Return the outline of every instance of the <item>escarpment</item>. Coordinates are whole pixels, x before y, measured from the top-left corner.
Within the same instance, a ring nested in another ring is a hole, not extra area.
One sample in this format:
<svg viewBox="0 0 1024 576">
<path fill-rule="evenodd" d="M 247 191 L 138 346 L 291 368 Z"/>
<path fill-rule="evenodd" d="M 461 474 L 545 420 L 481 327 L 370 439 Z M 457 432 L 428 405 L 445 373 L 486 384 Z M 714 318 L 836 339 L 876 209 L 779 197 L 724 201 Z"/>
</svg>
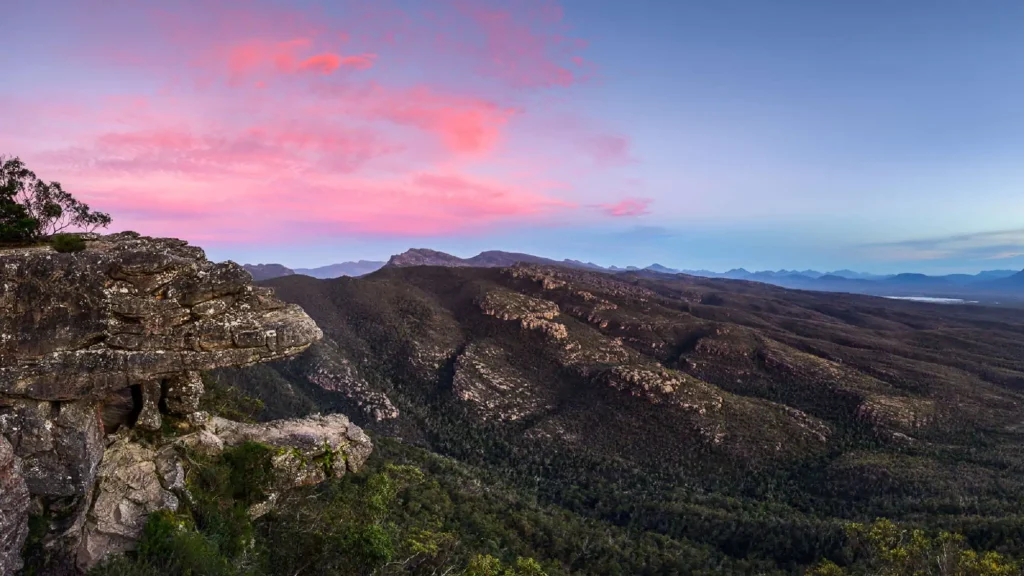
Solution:
<svg viewBox="0 0 1024 576">
<path fill-rule="evenodd" d="M 0 538 L 0 575 L 12 574 L 21 567 L 20 553 L 29 514 L 46 521 L 39 545 L 63 570 L 87 569 L 111 553 L 132 549 L 149 512 L 176 508 L 185 494 L 180 452 L 188 447 L 216 450 L 241 441 L 269 441 L 306 464 L 280 459 L 280 471 L 296 485 L 324 478 L 324 468 L 304 469 L 319 458 L 343 452 L 345 464 L 330 471 L 336 475 L 358 468 L 372 449 L 368 438 L 343 416 L 237 427 L 197 412 L 203 389 L 199 371 L 281 359 L 297 354 L 322 337 L 320 329 L 299 306 L 279 301 L 270 289 L 252 286 L 252 277 L 236 263 L 210 263 L 201 249 L 182 241 L 121 233 L 96 238 L 79 253 L 57 253 L 46 247 L 0 250 Z M 176 421 L 176 439 L 159 432 L 169 417 Z M 138 431 L 150 431 L 148 442 L 137 442 Z"/>
</svg>

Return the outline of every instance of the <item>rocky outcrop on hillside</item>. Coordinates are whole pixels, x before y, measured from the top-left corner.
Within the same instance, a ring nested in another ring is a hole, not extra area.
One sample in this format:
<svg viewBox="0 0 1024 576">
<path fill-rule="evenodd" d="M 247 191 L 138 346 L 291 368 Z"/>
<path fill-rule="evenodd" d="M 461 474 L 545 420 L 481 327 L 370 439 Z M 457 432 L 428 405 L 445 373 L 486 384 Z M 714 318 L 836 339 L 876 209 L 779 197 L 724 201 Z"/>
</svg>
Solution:
<svg viewBox="0 0 1024 576">
<path fill-rule="evenodd" d="M 480 309 L 487 315 L 495 317 L 505 321 L 518 320 L 523 328 L 527 330 L 537 330 L 557 340 L 564 340 L 568 335 L 566 328 L 563 324 L 550 321 L 560 314 L 557 304 L 506 290 L 487 292 L 479 303 Z"/>
<path fill-rule="evenodd" d="M 142 445 L 132 440 L 134 430 L 160 431 L 164 418 L 186 418 L 197 410 L 203 387 L 198 371 L 287 358 L 323 337 L 321 331 L 300 307 L 279 301 L 269 289 L 253 287 L 251 275 L 235 263 L 210 263 L 200 249 L 180 240 L 143 237 L 131 232 L 98 237 L 79 253 L 58 253 L 47 247 L 0 250 L 0 489 L 0 536 L 0 574 L 10 574 L 20 565 L 18 540 L 25 537 L 22 484 L 30 496 L 32 513 L 42 516 L 48 524 L 40 545 L 58 562 L 87 569 L 108 554 L 132 548 L 149 511 L 176 508 L 182 489 L 177 447 L 157 441 Z M 345 419 L 318 422 L 332 450 L 343 452 L 350 463 L 361 464 L 370 449 L 369 440 Z M 214 432 L 201 425 L 193 434 L 219 435 L 230 426 L 219 424 Z M 252 439 L 263 437 L 252 429 L 241 436 Z M 297 444 L 315 436 L 291 435 Z"/>
<path fill-rule="evenodd" d="M 184 447 L 209 456 L 246 442 L 256 442 L 277 449 L 271 460 L 274 475 L 273 490 L 265 501 L 257 503 L 249 510 L 250 516 L 258 517 L 272 510 L 280 492 L 295 487 L 314 484 L 360 470 L 372 450 L 372 444 L 363 431 L 339 414 L 257 424 L 245 424 L 198 412 L 189 416 L 189 433 L 174 439 L 168 439 L 159 447 L 145 446 L 132 441 L 128 435 L 118 434 L 110 439 L 96 477 L 95 499 L 86 518 L 77 558 L 77 565 L 85 570 L 111 554 L 133 549 L 142 532 L 148 515 L 159 510 L 177 511 L 181 501 L 189 499 L 181 453 Z"/>
<path fill-rule="evenodd" d="M 389 267 L 430 266 L 463 267 L 472 265 L 465 260 L 443 252 L 427 249 L 419 248 L 421 249 L 411 249 L 401 254 L 392 256 L 384 266 Z"/>
<path fill-rule="evenodd" d="M 336 344 L 326 341 L 310 348 L 306 355 L 310 361 L 306 364 L 308 368 L 304 373 L 308 380 L 322 389 L 343 394 L 356 405 L 361 412 L 374 421 L 383 421 L 398 418 L 399 412 L 387 395 L 380 391 L 372 389 L 371 385 L 360 375 L 356 366 L 338 353 Z"/>
</svg>

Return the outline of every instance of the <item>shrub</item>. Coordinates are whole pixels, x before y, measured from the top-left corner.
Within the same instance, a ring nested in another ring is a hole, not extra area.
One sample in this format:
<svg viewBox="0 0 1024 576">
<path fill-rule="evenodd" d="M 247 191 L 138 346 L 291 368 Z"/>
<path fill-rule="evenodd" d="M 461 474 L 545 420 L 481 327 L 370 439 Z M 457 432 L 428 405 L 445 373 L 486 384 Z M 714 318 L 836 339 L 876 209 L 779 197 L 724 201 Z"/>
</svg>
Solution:
<svg viewBox="0 0 1024 576">
<path fill-rule="evenodd" d="M 50 240 L 52 248 L 56 251 L 62 253 L 69 253 L 83 251 L 86 247 L 85 241 L 80 236 L 73 234 L 56 234 Z"/>
<path fill-rule="evenodd" d="M 273 481 L 273 468 L 272 459 L 274 452 L 272 448 L 256 442 L 249 441 L 225 451 L 222 456 L 223 461 L 230 469 L 230 494 L 234 499 L 239 500 L 248 505 L 261 501 L 267 497 L 267 492 Z"/>
<path fill-rule="evenodd" d="M 861 568 L 866 568 L 868 573 L 883 576 L 1011 576 L 1020 574 L 1020 566 L 1015 562 L 995 552 L 979 553 L 967 547 L 963 535 L 945 531 L 933 537 L 922 530 L 903 527 L 887 519 L 880 519 L 870 524 L 850 523 L 846 528 L 851 550 L 856 560 L 853 573 L 862 573 Z M 843 576 L 850 573 L 829 560 L 825 560 L 807 572 L 807 576 Z"/>
<path fill-rule="evenodd" d="M 166 511 L 156 511 L 148 517 L 138 549 L 133 558 L 122 556 L 113 556 L 89 572 L 90 576 L 232 576 L 239 573 L 226 558 L 221 555 L 216 546 L 202 534 L 194 530 L 190 524 L 173 513 Z"/>
</svg>

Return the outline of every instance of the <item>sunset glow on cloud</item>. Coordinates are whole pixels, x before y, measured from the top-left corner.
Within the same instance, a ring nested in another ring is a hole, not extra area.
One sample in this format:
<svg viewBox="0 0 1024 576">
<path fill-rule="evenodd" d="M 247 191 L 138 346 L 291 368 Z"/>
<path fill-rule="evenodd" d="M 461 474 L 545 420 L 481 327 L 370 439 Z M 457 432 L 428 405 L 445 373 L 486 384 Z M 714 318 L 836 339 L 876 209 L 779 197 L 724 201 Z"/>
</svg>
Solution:
<svg viewBox="0 0 1024 576">
<path fill-rule="evenodd" d="M 571 101 L 571 90 L 586 89 L 585 42 L 569 37 L 562 8 L 544 0 L 513 4 L 476 0 L 429 3 L 414 12 L 370 0 L 346 3 L 346 9 L 332 14 L 318 8 L 288 8 L 262 1 L 174 2 L 164 7 L 126 0 L 105 4 L 83 0 L 68 7 L 89 25 L 57 47 L 60 56 L 96 73 L 39 100 L 27 91 L 4 92 L 6 137 L 37 172 L 59 180 L 86 200 L 114 214 L 117 228 L 219 241 L 247 241 L 268 234 L 294 239 L 321 234 L 452 235 L 488 227 L 575 221 L 594 217 L 579 200 L 594 191 L 574 189 L 574 169 L 593 158 L 608 159 L 609 179 L 628 152 L 627 136 L 514 129 L 538 105 L 550 112 Z M 519 140 L 542 141 L 563 160 L 555 165 Z M 61 114 L 61 123 L 35 120 Z"/>
<path fill-rule="evenodd" d="M 490 248 L 629 266 L 651 261 L 679 268 L 858 268 L 876 271 L 971 270 L 990 265 L 1024 266 L 1020 239 L 1002 240 L 1001 231 L 1020 228 L 1024 118 L 1018 111 L 1024 77 L 1006 72 L 1024 56 L 1024 40 L 1012 24 L 1024 18 L 1024 4 L 979 11 L 966 4 L 911 0 L 885 9 L 861 3 L 688 2 L 653 0 L 642 4 L 608 0 L 30 0 L 5 5 L 0 91 L 0 154 L 19 155 L 32 170 L 114 217 L 114 228 L 199 241 L 221 259 L 276 259 L 297 266 L 322 265 L 344 259 L 381 259 L 415 245 L 452 251 L 466 257 Z M 976 251 L 930 247 L 932 239 L 966 236 L 994 243 Z"/>
</svg>

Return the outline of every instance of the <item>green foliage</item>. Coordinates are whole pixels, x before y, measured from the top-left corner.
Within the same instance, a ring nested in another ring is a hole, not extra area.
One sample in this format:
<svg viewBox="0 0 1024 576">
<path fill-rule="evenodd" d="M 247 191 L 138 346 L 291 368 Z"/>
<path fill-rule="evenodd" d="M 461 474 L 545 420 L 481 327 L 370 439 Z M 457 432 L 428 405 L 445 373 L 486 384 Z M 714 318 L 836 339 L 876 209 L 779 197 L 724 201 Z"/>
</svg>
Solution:
<svg viewBox="0 0 1024 576">
<path fill-rule="evenodd" d="M 531 558 L 518 558 L 513 566 L 504 566 L 500 560 L 490 555 L 477 555 L 470 562 L 463 575 L 468 576 L 547 576 L 539 564 Z"/>
<path fill-rule="evenodd" d="M 203 534 L 192 529 L 189 522 L 167 511 L 159 511 L 149 515 L 136 556 L 132 560 L 126 557 L 116 558 L 99 566 L 91 572 L 90 576 L 147 576 L 151 575 L 228 576 L 242 574 L 221 554 L 216 545 Z"/>
<path fill-rule="evenodd" d="M 1020 565 L 996 552 L 979 553 L 968 548 L 962 535 L 944 531 L 933 536 L 920 529 L 903 527 L 887 519 L 879 519 L 870 524 L 850 523 L 847 527 L 850 550 L 855 560 L 849 569 L 843 569 L 831 561 L 825 560 L 807 572 L 808 576 L 841 576 L 847 574 L 869 574 L 881 576 L 1008 576 L 1020 574 Z"/>
<path fill-rule="evenodd" d="M 204 372 L 202 378 L 205 390 L 200 403 L 200 409 L 214 415 L 241 422 L 251 423 L 257 419 L 265 408 L 263 401 L 248 396 L 235 387 L 221 383 L 219 380 Z"/>
<path fill-rule="evenodd" d="M 28 521 L 29 532 L 22 551 L 22 558 L 24 562 L 24 576 L 35 576 L 42 573 L 49 560 L 47 551 L 43 545 L 43 540 L 49 529 L 50 524 L 48 516 L 44 513 L 30 515 Z"/>
<path fill-rule="evenodd" d="M 271 448 L 252 443 L 228 450 L 218 459 L 189 454 L 188 487 L 191 497 L 183 514 L 160 512 L 151 515 L 136 553 L 110 560 L 92 571 L 91 576 L 148 576 L 152 574 L 175 576 L 255 576 L 285 574 L 319 574 L 339 576 L 473 574 L 481 554 L 499 558 L 491 543 L 504 538 L 497 534 L 477 534 L 472 525 L 481 521 L 479 514 L 454 507 L 451 497 L 464 479 L 443 475 L 435 478 L 419 466 L 397 461 L 391 455 L 377 460 L 368 470 L 316 486 L 284 493 L 275 511 L 254 522 L 246 512 L 248 506 L 264 497 L 270 480 L 266 463 L 275 451 Z M 508 566 L 498 560 L 499 576 L 547 576 L 548 572 L 532 559 L 509 554 Z M 426 452 L 412 451 L 421 466 L 430 464 Z"/>
<path fill-rule="evenodd" d="M 20 158 L 0 156 L 0 242 L 29 242 L 73 228 L 90 232 L 98 228 L 105 227 L 111 223 L 111 218 L 108 214 L 93 211 L 88 205 L 76 199 L 56 182 L 44 182 L 25 166 Z"/>
<path fill-rule="evenodd" d="M 36 236 L 40 225 L 39 221 L 30 214 L 26 205 L 19 201 L 27 194 L 28 183 L 35 179 L 35 175 L 25 167 L 18 157 L 10 159 L 0 156 L 0 242 L 22 242 L 31 240 Z"/>
<path fill-rule="evenodd" d="M 259 443 L 250 441 L 225 451 L 222 455 L 223 462 L 230 469 L 230 493 L 232 498 L 249 504 L 257 502 L 267 497 L 266 491 L 273 481 L 273 473 L 272 458 L 276 453 L 275 449 Z"/>
<path fill-rule="evenodd" d="M 65 234 L 57 234 L 51 237 L 50 242 L 55 251 L 62 253 L 80 252 L 86 248 L 85 242 L 80 236 L 73 234 Z"/>
</svg>

